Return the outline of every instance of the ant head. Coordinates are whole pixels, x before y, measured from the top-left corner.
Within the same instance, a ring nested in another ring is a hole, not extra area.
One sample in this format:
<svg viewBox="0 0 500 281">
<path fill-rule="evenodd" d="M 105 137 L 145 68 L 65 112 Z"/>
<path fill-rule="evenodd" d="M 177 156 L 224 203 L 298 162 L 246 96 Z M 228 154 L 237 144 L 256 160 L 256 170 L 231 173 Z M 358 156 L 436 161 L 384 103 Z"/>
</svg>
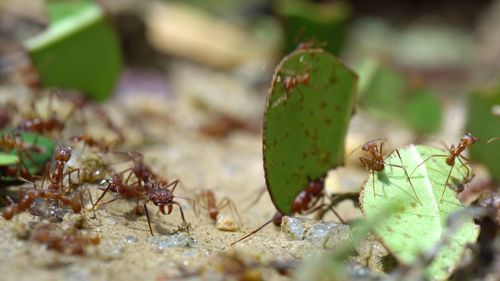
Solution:
<svg viewBox="0 0 500 281">
<path fill-rule="evenodd" d="M 159 206 L 165 205 L 171 202 L 172 201 L 174 197 L 172 193 L 169 189 L 156 189 L 151 192 L 149 197 L 151 201 L 152 201 L 154 205 Z"/>
<path fill-rule="evenodd" d="M 475 137 L 469 132 L 466 132 L 462 138 L 462 142 L 463 141 L 469 146 L 480 140 L 480 139 Z"/>
<path fill-rule="evenodd" d="M 71 157 L 71 155 L 72 147 L 58 147 L 57 152 L 56 150 L 55 160 L 58 161 L 68 162 Z"/>
</svg>

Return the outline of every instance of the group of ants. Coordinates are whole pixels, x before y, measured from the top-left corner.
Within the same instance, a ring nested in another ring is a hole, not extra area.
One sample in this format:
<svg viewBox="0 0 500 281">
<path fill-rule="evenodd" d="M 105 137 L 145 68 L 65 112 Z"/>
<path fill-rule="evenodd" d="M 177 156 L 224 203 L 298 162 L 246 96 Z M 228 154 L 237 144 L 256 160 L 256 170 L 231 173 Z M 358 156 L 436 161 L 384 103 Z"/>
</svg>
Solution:
<svg viewBox="0 0 500 281">
<path fill-rule="evenodd" d="M 20 160 L 16 166 L 0 166 L 0 175 L 4 177 L 16 177 L 32 184 L 32 188 L 23 191 L 16 203 L 7 196 L 8 204 L 3 210 L 3 219 L 10 220 L 16 215 L 29 209 L 35 200 L 44 200 L 65 206 L 75 213 L 81 213 L 84 209 L 83 196 L 82 192 L 75 192 L 74 187 L 83 183 L 72 183 L 72 174 L 76 173 L 79 180 L 80 170 L 67 167 L 67 162 L 72 158 L 72 146 L 57 145 L 53 157 L 53 162 L 46 165 L 42 176 L 31 175 L 22 159 L 30 158 L 30 154 L 37 150 L 36 144 L 25 144 L 19 136 L 25 131 L 43 135 L 63 130 L 68 117 L 63 122 L 53 114 L 48 118 L 44 119 L 38 116 L 24 119 L 11 131 L 0 136 L 0 150 L 7 151 L 16 150 Z M 194 199 L 173 195 L 179 183 L 178 179 L 169 181 L 154 172 L 144 160 L 140 152 L 121 152 L 112 150 L 109 143 L 84 134 L 71 137 L 70 140 L 98 150 L 102 153 L 116 153 L 126 157 L 132 162 L 132 166 L 120 172 L 114 172 L 111 177 L 103 180 L 106 185 L 100 188 L 102 192 L 95 202 L 90 198 L 93 212 L 95 218 L 95 208 L 100 205 L 109 203 L 119 199 L 136 200 L 136 212 L 139 212 L 141 203 L 147 219 L 150 234 L 154 236 L 150 214 L 147 204 L 151 202 L 156 206 L 161 214 L 167 215 L 172 213 L 174 206 L 178 206 L 185 231 L 189 234 L 189 225 L 186 221 L 183 208 L 177 199 L 190 199 L 196 212 Z M 343 222 L 344 222 L 331 206 L 323 202 L 327 196 L 324 187 L 325 176 L 310 181 L 294 200 L 289 215 L 312 213 L 327 206 Z M 397 150 L 402 166 L 386 163 L 382 151 L 384 140 L 376 139 L 366 143 L 360 148 L 369 156 L 359 158 L 362 165 L 373 174 L 384 171 L 386 164 L 404 169 L 407 179 L 412 184 Z M 463 161 L 468 161 L 461 153 L 480 139 L 467 132 L 460 140 L 457 146 L 452 145 L 448 150 L 448 154 L 433 155 L 423 161 L 419 166 L 434 157 L 444 157 L 450 169 L 445 185 L 445 189 L 457 159 L 468 169 Z M 210 218 L 215 221 L 220 211 L 229 205 L 235 205 L 226 197 L 217 203 L 214 191 L 204 190 L 201 195 Z M 270 223 L 280 226 L 284 214 L 278 210 L 273 217 L 260 227 L 231 244 L 231 246 L 249 237 Z M 61 239 L 51 238 L 47 230 L 42 230 L 36 239 L 45 243 L 52 242 L 56 251 L 65 247 Z M 82 254 L 82 244 L 99 244 L 99 239 L 72 235 L 77 250 L 72 253 Z M 123 134 L 99 108 L 98 111 L 108 127 L 115 131 L 123 141 Z M 2 129 L 9 124 L 9 115 L 4 107 L 0 112 L 0 125 Z M 73 103 L 75 108 L 71 114 L 89 104 L 78 99 Z M 107 202 L 102 202 L 108 192 L 116 196 Z M 34 182 L 41 179 L 41 187 Z"/>
</svg>

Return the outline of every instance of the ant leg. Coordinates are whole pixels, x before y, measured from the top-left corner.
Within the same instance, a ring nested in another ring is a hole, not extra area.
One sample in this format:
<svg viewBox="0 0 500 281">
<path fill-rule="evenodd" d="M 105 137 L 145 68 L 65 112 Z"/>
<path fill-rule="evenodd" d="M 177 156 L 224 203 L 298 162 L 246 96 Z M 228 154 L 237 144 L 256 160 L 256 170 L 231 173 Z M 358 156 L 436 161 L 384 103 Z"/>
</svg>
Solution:
<svg viewBox="0 0 500 281">
<path fill-rule="evenodd" d="M 374 197 L 378 196 L 377 195 L 375 191 L 374 178 L 375 176 L 374 169 L 372 169 L 373 165 L 373 161 L 367 158 L 361 157 L 359 159 L 362 164 L 366 169 L 371 171 L 372 175 L 372 186 Z"/>
<path fill-rule="evenodd" d="M 259 202 L 262 197 L 265 193 L 267 189 L 266 190 L 265 185 L 259 192 L 258 196 L 247 206 L 244 209 L 243 207 L 243 211 L 245 211 L 247 210 Z"/>
<path fill-rule="evenodd" d="M 94 205 L 93 208 L 96 206 L 97 206 L 98 202 L 102 199 L 109 190 L 111 188 L 111 184 L 110 182 L 106 188 L 105 188 L 103 192 L 97 200 Z"/>
<path fill-rule="evenodd" d="M 467 158 L 460 155 L 459 154 L 459 158 L 458 156 L 457 158 L 465 169 L 467 170 L 466 177 L 466 179 L 469 179 L 470 174 L 470 170 L 468 166 L 461 160 L 461 158 L 462 156 L 465 161 L 470 161 Z"/>
<path fill-rule="evenodd" d="M 189 226 L 186 220 L 185 219 L 184 213 L 182 207 L 178 202 L 174 201 L 173 200 L 171 204 L 174 204 L 178 206 L 180 210 L 182 221 L 183 219 L 183 224 L 185 225 L 185 229 L 188 235 L 190 236 L 189 230 Z"/>
<path fill-rule="evenodd" d="M 176 196 L 174 197 L 186 200 L 191 201 L 193 205 L 193 210 L 197 218 L 198 216 L 198 214 L 196 210 L 196 200 L 191 198 L 180 196 Z M 208 204 L 207 207 L 208 209 Z"/>
<path fill-rule="evenodd" d="M 50 163 L 47 163 L 46 166 L 43 178 L 42 177 L 41 189 L 43 190 L 44 183 L 46 178 L 49 171 Z M 49 175 L 50 177 L 50 174 Z"/>
<path fill-rule="evenodd" d="M 86 189 L 86 190 L 88 193 L 90 202 L 92 206 L 93 217 L 91 218 L 96 218 L 96 215 L 94 205 L 95 207 L 93 200 L 92 194 L 89 188 Z"/>
<path fill-rule="evenodd" d="M 179 180 L 177 179 L 166 185 L 166 189 L 167 188 L 173 185 L 171 192 L 173 193 L 175 190 L 179 182 Z"/>
<path fill-rule="evenodd" d="M 217 207 L 220 210 L 228 206 L 231 210 L 238 218 L 240 225 L 242 225 L 242 219 L 235 205 L 228 197 L 224 197 L 219 203 Z"/>
<path fill-rule="evenodd" d="M 154 236 L 151 224 L 151 222 L 148 210 L 146 205 L 147 201 L 146 201 L 144 202 L 143 203 L 143 204 L 145 212 L 147 219 L 150 232 L 152 236 Z"/>
<path fill-rule="evenodd" d="M 329 210 L 331 210 L 334 214 L 339 220 L 341 223 L 346 224 L 347 224 L 339 214 L 333 207 L 332 204 L 328 204 L 327 206 Z M 333 199 L 327 194 L 324 195 L 331 201 L 329 202 L 333 202 Z"/>
<path fill-rule="evenodd" d="M 259 231 L 265 227 L 272 222 L 273 222 L 273 218 L 270 219 L 270 220 L 266 222 L 261 226 L 251 232 L 243 237 L 234 242 L 233 242 L 229 245 L 232 246 L 246 239 Z"/>
<path fill-rule="evenodd" d="M 455 163 L 452 164 L 454 165 L 452 165 L 447 177 L 442 193 L 441 194 L 440 201 L 441 203 L 443 198 L 448 185 L 449 180 L 451 176 L 451 174 L 455 165 Z"/>
<path fill-rule="evenodd" d="M 416 166 L 410 174 L 411 177 L 415 171 L 422 165 L 429 160 L 435 157 L 446 157 L 446 158 L 450 156 L 448 155 L 431 155 L 422 162 Z"/>
<path fill-rule="evenodd" d="M 133 173 L 133 169 L 131 168 L 127 168 L 129 169 L 126 169 L 120 172 L 119 174 L 123 174 L 127 172 L 129 172 L 129 173 L 125 181 L 125 182 L 127 185 Z M 140 180 L 139 181 L 140 183 Z"/>
<path fill-rule="evenodd" d="M 413 185 L 406 169 L 403 162 L 398 149 L 395 149 L 396 153 L 400 161 L 401 165 L 401 166 L 391 164 L 387 164 L 390 166 L 402 168 L 405 173 L 405 175 L 411 187 L 416 198 L 419 203 L 423 206 L 423 204 L 419 198 Z"/>
</svg>

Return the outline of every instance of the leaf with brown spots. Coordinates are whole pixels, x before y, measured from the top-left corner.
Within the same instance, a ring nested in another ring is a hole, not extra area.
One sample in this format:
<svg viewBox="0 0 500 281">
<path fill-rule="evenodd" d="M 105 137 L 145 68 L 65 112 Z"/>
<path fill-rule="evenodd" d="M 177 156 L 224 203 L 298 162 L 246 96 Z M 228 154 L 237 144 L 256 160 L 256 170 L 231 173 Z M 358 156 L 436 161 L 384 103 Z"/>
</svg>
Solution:
<svg viewBox="0 0 500 281">
<path fill-rule="evenodd" d="M 298 195 L 311 179 L 316 179 L 341 164 L 344 148 L 344 141 L 350 118 L 354 108 L 357 84 L 357 76 L 340 62 L 332 55 L 320 49 L 298 50 L 284 58 L 275 71 L 267 102 L 264 121 L 263 144 L 264 164 L 267 187 L 276 208 L 283 213 L 289 214 L 294 198 Z"/>
</svg>

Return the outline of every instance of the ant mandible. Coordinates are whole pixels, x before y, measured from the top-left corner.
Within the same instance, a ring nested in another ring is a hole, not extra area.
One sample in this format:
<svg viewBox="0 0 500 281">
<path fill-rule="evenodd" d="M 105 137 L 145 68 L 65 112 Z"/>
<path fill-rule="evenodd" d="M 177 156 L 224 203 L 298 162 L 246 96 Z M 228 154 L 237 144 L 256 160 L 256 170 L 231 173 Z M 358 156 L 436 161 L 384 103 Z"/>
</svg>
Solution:
<svg viewBox="0 0 500 281">
<path fill-rule="evenodd" d="M 174 200 L 173 192 L 174 192 L 179 180 L 176 180 L 166 185 L 160 184 L 156 182 L 148 182 L 144 185 L 148 193 L 148 198 L 143 203 L 144 209 L 146 214 L 151 235 L 154 235 L 152 230 L 150 218 L 148 210 L 146 204 L 151 201 L 154 205 L 158 207 L 160 212 L 164 215 L 170 215 L 173 209 L 173 205 L 177 205 L 180 211 L 182 220 L 186 231 L 189 236 L 189 225 L 186 220 L 184 214 L 182 207 L 178 202 Z M 165 212 L 165 207 L 167 207 L 167 212 Z M 170 190 L 169 188 L 173 188 Z"/>
</svg>

